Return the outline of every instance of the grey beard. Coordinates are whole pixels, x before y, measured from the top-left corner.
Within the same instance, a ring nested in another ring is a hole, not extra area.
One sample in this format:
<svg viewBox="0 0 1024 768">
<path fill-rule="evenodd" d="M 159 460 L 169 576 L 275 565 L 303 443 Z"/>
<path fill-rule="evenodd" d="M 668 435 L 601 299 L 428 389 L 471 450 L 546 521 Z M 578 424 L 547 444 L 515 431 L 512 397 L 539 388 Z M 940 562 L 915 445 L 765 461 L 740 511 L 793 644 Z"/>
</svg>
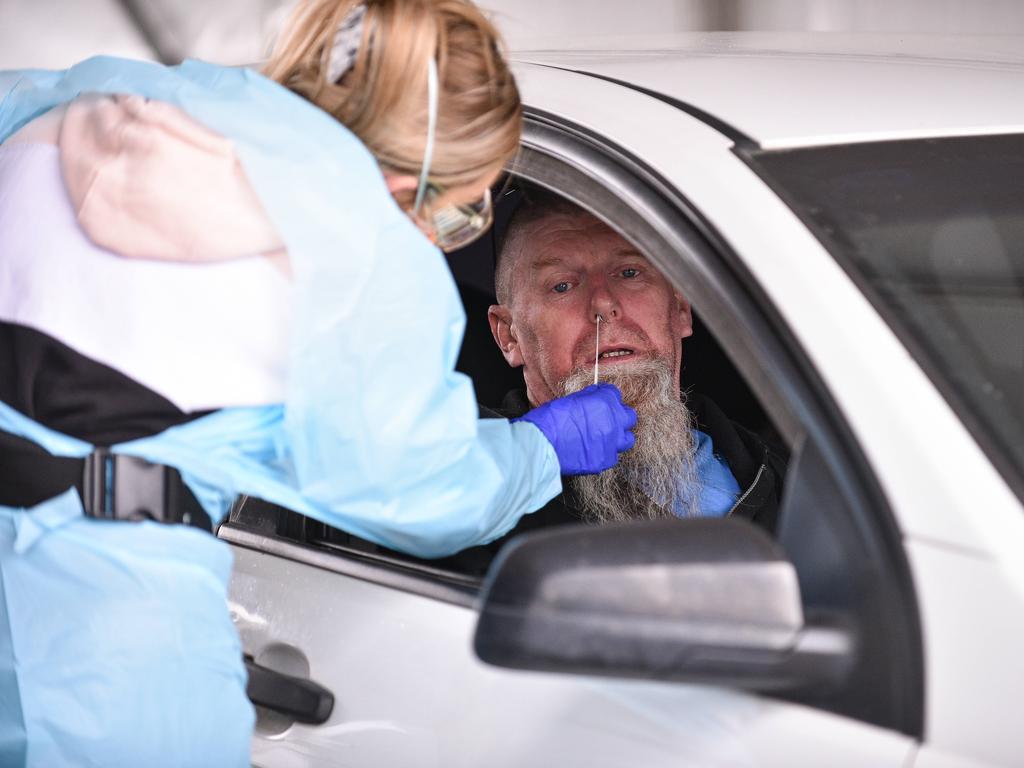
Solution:
<svg viewBox="0 0 1024 768">
<path fill-rule="evenodd" d="M 673 511 L 680 503 L 688 515 L 698 515 L 700 488 L 694 459 L 695 453 L 691 414 L 681 398 L 678 386 L 667 364 L 660 360 L 639 359 L 600 370 L 600 379 L 618 386 L 625 402 L 637 410 L 636 443 L 631 450 L 620 455 L 617 466 L 599 474 L 574 477 L 568 481 L 586 522 L 599 523 L 676 517 Z M 569 394 L 593 383 L 593 370 L 588 368 L 575 371 L 561 383 L 561 394 Z"/>
</svg>

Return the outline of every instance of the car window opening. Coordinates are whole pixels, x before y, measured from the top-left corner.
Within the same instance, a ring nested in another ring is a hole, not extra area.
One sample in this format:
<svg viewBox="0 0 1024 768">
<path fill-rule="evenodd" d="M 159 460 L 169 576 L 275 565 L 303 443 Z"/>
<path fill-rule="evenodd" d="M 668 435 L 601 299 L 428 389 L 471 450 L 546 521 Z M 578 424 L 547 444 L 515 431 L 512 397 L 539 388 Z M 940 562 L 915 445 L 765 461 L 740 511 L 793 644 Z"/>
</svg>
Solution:
<svg viewBox="0 0 1024 768">
<path fill-rule="evenodd" d="M 606 251 L 600 270 L 594 267 L 592 254 L 585 258 L 570 245 L 568 261 L 550 257 L 538 272 L 538 279 L 554 281 L 553 285 L 530 285 L 530 300 L 554 304 L 581 301 L 582 292 L 593 290 L 586 300 L 596 302 L 604 324 L 600 333 L 608 348 L 595 350 L 596 324 L 590 317 L 591 330 L 580 324 L 578 331 L 587 348 L 586 384 L 592 383 L 596 350 L 601 378 L 614 377 L 616 368 L 626 369 L 642 357 L 657 357 L 650 338 L 659 334 L 655 318 L 631 319 L 616 329 L 621 309 L 612 305 L 617 299 L 635 303 L 635 296 L 649 291 L 664 299 L 664 293 L 650 286 L 669 286 L 663 275 L 636 248 L 613 232 L 605 223 L 591 218 L 569 201 L 519 180 L 512 183 L 502 182 L 495 198 L 496 225 L 491 235 L 447 256 L 468 317 L 456 369 L 472 378 L 482 416 L 515 416 L 530 403 L 524 398 L 528 389 L 521 366 L 511 366 L 496 343 L 488 319 L 488 309 L 496 304 L 495 269 L 502 244 L 509 236 L 510 221 L 526 195 L 539 197 L 564 217 L 563 228 L 539 221 L 540 236 L 572 237 L 571 227 L 578 225 L 580 238 L 593 237 Z M 578 508 L 552 505 L 523 518 L 511 533 L 490 544 L 468 549 L 446 558 L 424 561 L 383 547 L 301 515 L 251 498 L 244 514 L 232 515 L 235 522 L 260 518 L 274 536 L 331 551 L 342 557 L 362 558 L 380 564 L 423 566 L 417 573 L 428 578 L 445 580 L 447 573 L 462 587 L 477 585 L 501 547 L 518 534 L 554 525 L 581 524 Z M 685 404 L 699 403 L 701 414 L 712 408 L 715 420 L 726 417 L 740 426 L 743 440 L 770 447 L 772 454 L 783 457 L 789 453 L 776 426 L 701 318 L 698 309 L 692 309 L 687 337 L 667 354 L 678 356 L 679 386 Z M 723 502 L 722 515 L 730 506 L 746 501 L 751 476 L 760 479 L 760 458 L 754 466 L 732 469 L 747 482 L 735 490 L 732 502 Z M 712 441 L 716 457 L 738 451 L 724 442 L 737 440 L 731 428 L 720 446 Z M 553 385 L 563 371 L 557 367 L 547 377 Z M 531 218 L 544 218 L 546 208 L 530 213 Z M 584 491 L 570 493 L 573 506 Z M 631 503 L 628 495 L 616 504 Z M 587 284 L 602 280 L 600 287 Z M 717 434 L 721 430 L 701 427 Z"/>
</svg>

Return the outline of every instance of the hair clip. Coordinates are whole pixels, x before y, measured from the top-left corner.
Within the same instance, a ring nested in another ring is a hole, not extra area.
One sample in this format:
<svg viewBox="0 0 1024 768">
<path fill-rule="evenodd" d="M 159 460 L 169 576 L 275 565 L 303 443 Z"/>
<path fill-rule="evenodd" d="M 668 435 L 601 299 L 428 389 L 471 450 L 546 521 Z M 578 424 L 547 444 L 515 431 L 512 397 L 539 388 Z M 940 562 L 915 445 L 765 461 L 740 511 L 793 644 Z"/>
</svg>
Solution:
<svg viewBox="0 0 1024 768">
<path fill-rule="evenodd" d="M 363 33 L 363 23 L 367 9 L 365 4 L 359 4 L 350 11 L 339 25 L 335 34 L 329 58 L 327 73 L 327 81 L 334 83 L 341 79 L 354 65 Z"/>
</svg>

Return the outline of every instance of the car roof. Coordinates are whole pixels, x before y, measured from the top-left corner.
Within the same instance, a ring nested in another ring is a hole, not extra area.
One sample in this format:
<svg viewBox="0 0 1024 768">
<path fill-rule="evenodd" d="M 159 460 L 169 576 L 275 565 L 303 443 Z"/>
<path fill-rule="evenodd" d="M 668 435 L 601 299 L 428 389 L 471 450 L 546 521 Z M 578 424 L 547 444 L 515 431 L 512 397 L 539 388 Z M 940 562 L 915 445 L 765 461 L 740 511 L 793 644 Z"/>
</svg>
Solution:
<svg viewBox="0 0 1024 768">
<path fill-rule="evenodd" d="M 706 113 L 762 147 L 775 148 L 921 137 L 1024 132 L 1024 36 L 971 37 L 818 33 L 683 33 L 657 36 L 608 37 L 562 41 L 534 41 L 532 50 L 514 50 L 513 59 L 584 72 L 620 81 L 683 103 L 696 113 Z"/>
</svg>

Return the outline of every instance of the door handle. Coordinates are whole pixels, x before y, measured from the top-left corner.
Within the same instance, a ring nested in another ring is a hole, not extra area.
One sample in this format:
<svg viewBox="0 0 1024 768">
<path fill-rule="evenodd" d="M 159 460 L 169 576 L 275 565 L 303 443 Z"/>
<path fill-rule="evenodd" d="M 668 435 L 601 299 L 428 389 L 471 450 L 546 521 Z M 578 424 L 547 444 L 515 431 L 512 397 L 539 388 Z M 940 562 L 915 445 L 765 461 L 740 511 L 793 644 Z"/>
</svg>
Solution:
<svg viewBox="0 0 1024 768">
<path fill-rule="evenodd" d="M 334 704 L 334 696 L 331 691 L 310 679 L 292 676 L 255 663 L 251 656 L 245 655 L 244 660 L 248 674 L 247 695 L 253 704 L 281 713 L 299 722 L 316 725 L 326 722 L 332 712 Z"/>
</svg>

